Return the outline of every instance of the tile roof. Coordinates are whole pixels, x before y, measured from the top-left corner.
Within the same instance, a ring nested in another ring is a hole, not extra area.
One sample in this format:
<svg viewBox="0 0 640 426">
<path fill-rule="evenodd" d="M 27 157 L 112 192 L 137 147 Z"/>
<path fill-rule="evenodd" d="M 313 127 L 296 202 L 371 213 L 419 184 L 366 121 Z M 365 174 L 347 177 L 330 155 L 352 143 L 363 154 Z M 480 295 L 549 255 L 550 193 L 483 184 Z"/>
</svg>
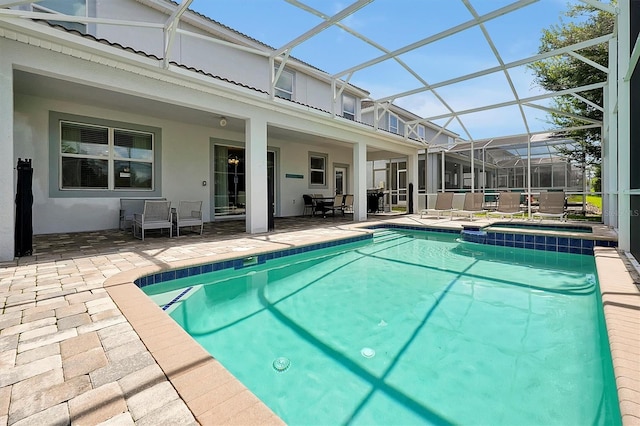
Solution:
<svg viewBox="0 0 640 426">
<path fill-rule="evenodd" d="M 190 8 L 187 8 L 189 12 L 202 18 L 211 23 L 221 27 L 236 34 L 241 37 L 256 43 L 264 47 L 269 50 L 275 51 L 276 48 L 248 35 L 228 26 L 205 15 Z M 326 74 L 329 75 L 329 73 L 311 64 L 293 56 L 289 56 L 290 59 L 293 59 L 298 62 L 313 69 Z M 162 0 L 165 2 L 173 5 L 177 7 L 179 4 L 178 2 L 171 0 Z M 368 91 L 352 84 L 348 82 L 348 85 L 357 89 L 363 92 L 368 92 Z"/>
<path fill-rule="evenodd" d="M 79 31 L 74 29 L 69 29 L 61 25 L 52 23 L 48 21 L 36 20 L 36 21 L 47 24 L 51 27 L 88 39 L 126 51 L 148 58 L 159 61 L 164 59 L 155 55 L 127 46 L 88 34 Z M 264 90 L 223 77 L 211 73 L 198 68 L 185 65 L 171 60 L 169 64 L 207 76 L 217 80 L 225 82 L 261 93 L 268 94 L 268 92 Z"/>
</svg>

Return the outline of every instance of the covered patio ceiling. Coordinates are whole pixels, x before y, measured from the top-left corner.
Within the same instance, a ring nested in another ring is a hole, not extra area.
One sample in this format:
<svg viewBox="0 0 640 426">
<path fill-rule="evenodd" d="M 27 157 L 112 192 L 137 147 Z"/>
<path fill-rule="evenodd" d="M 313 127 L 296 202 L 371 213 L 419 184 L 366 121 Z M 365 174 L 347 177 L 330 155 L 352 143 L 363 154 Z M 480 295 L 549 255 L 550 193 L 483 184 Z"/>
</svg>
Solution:
<svg viewBox="0 0 640 426">
<path fill-rule="evenodd" d="M 230 116 L 223 111 L 215 113 L 165 102 L 131 94 L 82 84 L 21 70 L 14 70 L 14 89 L 17 94 L 49 98 L 64 101 L 128 112 L 134 114 L 142 114 L 162 119 L 200 126 L 214 128 L 232 133 L 244 134 L 245 130 L 245 120 Z M 329 145 L 351 147 L 348 143 L 310 133 L 304 133 L 271 125 L 268 128 L 268 137 L 286 142 L 303 142 L 318 146 Z M 384 155 L 390 158 L 395 154 L 368 145 L 367 149 L 369 154 Z M 221 126 L 220 121 L 224 117 L 225 125 Z"/>
</svg>

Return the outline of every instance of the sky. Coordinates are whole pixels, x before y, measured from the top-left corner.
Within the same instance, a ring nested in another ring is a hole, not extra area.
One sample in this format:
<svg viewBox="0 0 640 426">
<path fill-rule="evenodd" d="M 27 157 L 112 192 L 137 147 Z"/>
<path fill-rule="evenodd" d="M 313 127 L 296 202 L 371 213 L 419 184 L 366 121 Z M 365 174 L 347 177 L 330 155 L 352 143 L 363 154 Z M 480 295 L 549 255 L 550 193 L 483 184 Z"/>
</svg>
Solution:
<svg viewBox="0 0 640 426">
<path fill-rule="evenodd" d="M 341 23 L 376 43 L 376 48 L 334 25 L 295 47 L 291 55 L 331 74 L 339 74 L 353 67 L 381 56 L 385 53 L 381 48 L 392 51 L 441 33 L 473 19 L 472 12 L 462 0 L 374 0 L 345 19 Z M 323 22 L 321 18 L 284 0 L 194 0 L 191 8 L 219 22 L 278 49 Z M 429 118 L 513 100 L 516 93 L 520 99 L 545 93 L 535 82 L 533 73 L 524 66 L 509 69 L 509 80 L 503 71 L 455 84 L 396 99 L 394 103 L 424 118 Z M 479 27 L 475 26 L 403 54 L 397 57 L 429 84 L 433 85 L 499 65 L 499 61 Z M 486 22 L 485 28 L 504 64 L 537 55 L 543 30 L 570 20 L 563 14 L 575 0 L 540 0 L 525 7 Z M 545 112 L 538 109 L 525 107 L 526 126 L 520 110 L 516 105 L 461 116 L 462 123 L 453 120 L 447 127 L 465 139 L 477 139 L 520 134 L 541 131 L 550 129 Z M 349 82 L 367 91 L 376 99 L 423 87 L 423 83 L 392 58 L 355 72 Z M 352 4 L 350 0 L 289 0 L 294 3 L 299 2 L 328 16 L 332 16 Z M 516 0 L 467 0 L 472 10 L 481 16 L 512 4 Z M 446 124 L 448 117 L 432 121 L 441 126 Z M 538 105 L 547 105 L 549 101 L 537 101 Z"/>
</svg>

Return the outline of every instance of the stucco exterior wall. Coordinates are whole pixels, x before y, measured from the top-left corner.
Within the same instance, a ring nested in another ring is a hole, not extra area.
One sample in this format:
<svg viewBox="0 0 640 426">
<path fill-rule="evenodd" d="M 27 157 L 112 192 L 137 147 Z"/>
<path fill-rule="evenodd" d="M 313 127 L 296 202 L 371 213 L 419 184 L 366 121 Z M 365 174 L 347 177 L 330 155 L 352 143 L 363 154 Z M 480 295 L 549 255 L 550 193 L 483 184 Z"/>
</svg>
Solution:
<svg viewBox="0 0 640 426">
<path fill-rule="evenodd" d="M 170 58 L 178 63 L 194 67 L 231 80 L 270 92 L 270 71 L 268 58 L 197 38 L 176 34 L 171 49 Z M 158 56 L 163 58 L 163 33 L 161 29 L 124 26 L 116 26 L 99 24 L 95 26 L 96 36 Z M 98 2 L 95 15 L 102 18 L 159 23 L 164 23 L 169 16 L 132 0 L 111 0 L 107 2 Z M 294 101 L 329 111 L 331 107 L 331 84 L 295 69 Z M 200 34 L 207 34 L 206 31 L 180 21 L 179 28 Z"/>
<path fill-rule="evenodd" d="M 17 95 L 15 100 L 14 139 L 15 156 L 33 158 L 34 173 L 33 184 L 34 201 L 33 208 L 34 234 L 86 231 L 117 228 L 119 215 L 119 197 L 113 197 L 107 190 L 104 197 L 78 198 L 51 198 L 49 192 L 49 179 L 57 176 L 50 176 L 49 159 L 49 111 L 53 111 L 162 128 L 162 196 L 176 204 L 181 199 L 208 200 L 208 188 L 201 185 L 209 177 L 208 142 L 211 130 L 201 126 L 189 125 L 141 115 L 135 115 L 107 109 L 26 95 Z M 205 219 L 209 218 L 208 202 L 203 205 Z M 132 192 L 131 197 L 144 197 L 144 192 Z"/>
<path fill-rule="evenodd" d="M 210 189 L 210 140 L 220 136 L 215 129 L 184 123 L 58 100 L 18 94 L 15 101 L 14 130 L 15 156 L 33 159 L 34 169 L 33 190 L 34 194 L 33 219 L 35 234 L 85 231 L 118 228 L 119 197 L 113 197 L 107 190 L 102 198 L 63 198 L 51 197 L 49 193 L 49 179 L 55 179 L 49 168 L 49 111 L 53 111 L 95 118 L 105 119 L 162 128 L 162 195 L 176 205 L 179 200 L 203 200 L 203 212 L 206 221 L 212 220 Z M 338 163 L 351 165 L 352 153 L 351 149 L 335 146 L 319 146 L 275 140 L 268 140 L 269 148 L 277 148 L 278 177 L 276 193 L 280 216 L 302 215 L 302 193 L 321 193 L 331 197 L 335 191 L 333 180 L 333 164 Z M 327 154 L 327 188 L 321 189 L 309 187 L 308 152 Z M 303 179 L 286 178 L 287 173 L 303 175 Z M 143 192 L 131 192 L 132 197 L 144 196 Z M 238 133 L 236 139 L 242 142 L 243 135 Z M 351 180 L 347 188 L 354 188 Z M 201 184 L 207 180 L 207 187 Z"/>
</svg>

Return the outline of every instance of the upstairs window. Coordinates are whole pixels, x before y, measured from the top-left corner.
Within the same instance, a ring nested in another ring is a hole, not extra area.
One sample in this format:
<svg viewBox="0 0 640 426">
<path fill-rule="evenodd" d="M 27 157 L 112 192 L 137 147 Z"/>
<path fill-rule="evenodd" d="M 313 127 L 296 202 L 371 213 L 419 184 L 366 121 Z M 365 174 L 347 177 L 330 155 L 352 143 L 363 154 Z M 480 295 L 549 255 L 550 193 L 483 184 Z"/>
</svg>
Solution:
<svg viewBox="0 0 640 426">
<path fill-rule="evenodd" d="M 418 126 L 418 135 L 421 140 L 424 140 L 426 136 L 426 133 L 425 126 L 421 124 L 419 125 Z"/>
<path fill-rule="evenodd" d="M 398 117 L 390 113 L 389 114 L 389 130 L 390 132 L 398 134 L 399 132 L 399 126 Z"/>
<path fill-rule="evenodd" d="M 355 97 L 347 95 L 343 95 L 342 98 L 343 113 L 342 114 L 344 118 L 351 120 L 355 120 L 356 112 L 356 101 Z"/>
<path fill-rule="evenodd" d="M 32 9 L 34 12 L 49 13 L 61 13 L 66 15 L 86 17 L 87 15 L 87 11 L 86 0 L 43 0 L 36 3 L 32 3 Z M 86 33 L 87 31 L 86 24 L 77 22 L 51 21 L 52 24 L 61 25 L 70 30 L 76 30 L 82 33 Z"/>
<path fill-rule="evenodd" d="M 291 100 L 293 99 L 294 73 L 287 69 L 283 69 L 275 85 L 275 96 Z M 278 70 L 276 67 L 275 71 L 276 75 Z"/>
</svg>

